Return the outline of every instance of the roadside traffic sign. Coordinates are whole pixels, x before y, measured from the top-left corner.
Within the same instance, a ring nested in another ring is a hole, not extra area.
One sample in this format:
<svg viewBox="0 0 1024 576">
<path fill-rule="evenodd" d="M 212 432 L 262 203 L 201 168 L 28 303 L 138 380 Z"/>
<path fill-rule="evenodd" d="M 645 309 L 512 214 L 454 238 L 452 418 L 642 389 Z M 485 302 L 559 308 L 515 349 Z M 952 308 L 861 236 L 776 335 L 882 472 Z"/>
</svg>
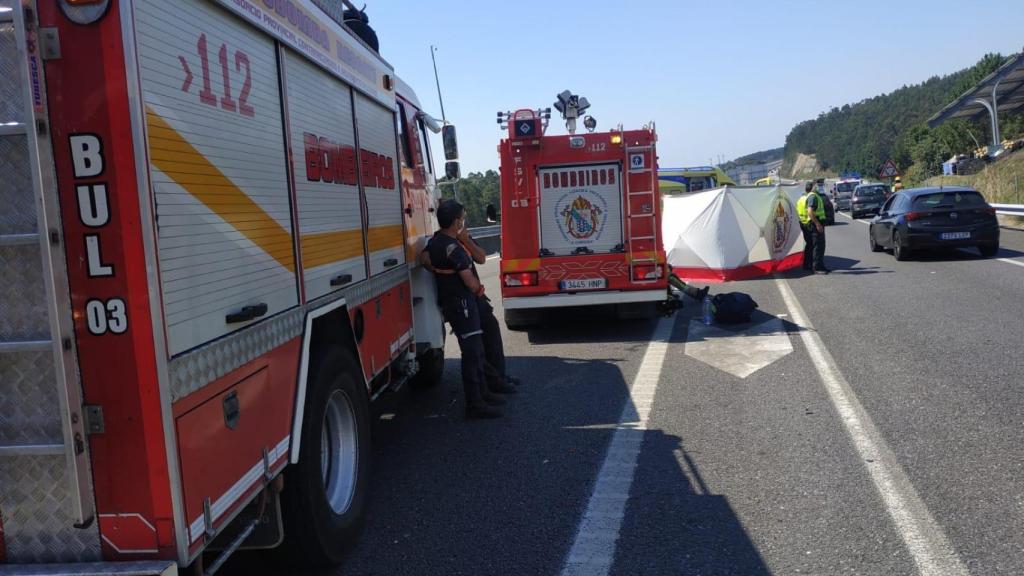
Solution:
<svg viewBox="0 0 1024 576">
<path fill-rule="evenodd" d="M 892 160 L 887 160 L 880 169 L 879 174 L 879 178 L 891 178 L 901 175 Z"/>
</svg>

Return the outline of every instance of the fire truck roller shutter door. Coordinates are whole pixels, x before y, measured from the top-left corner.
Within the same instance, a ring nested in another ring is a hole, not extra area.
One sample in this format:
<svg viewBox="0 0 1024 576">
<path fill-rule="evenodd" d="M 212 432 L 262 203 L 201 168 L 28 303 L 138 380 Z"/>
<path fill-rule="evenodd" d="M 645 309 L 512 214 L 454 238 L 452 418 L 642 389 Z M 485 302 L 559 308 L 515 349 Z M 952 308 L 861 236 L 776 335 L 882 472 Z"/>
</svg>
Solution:
<svg viewBox="0 0 1024 576">
<path fill-rule="evenodd" d="M 355 107 L 358 132 L 360 176 L 366 200 L 368 216 L 368 238 L 370 275 L 376 275 L 405 263 L 401 198 L 398 185 L 397 140 L 394 112 L 357 93 L 355 97 Z"/>
<path fill-rule="evenodd" d="M 170 355 L 175 355 L 245 326 L 249 322 L 227 323 L 226 316 L 248 306 L 266 305 L 266 317 L 298 304 L 298 293 L 275 41 L 210 3 L 190 0 L 172 3 L 153 0 L 140 0 L 135 3 L 141 83 L 146 113 L 151 178 L 157 213 L 159 256 L 164 309 Z"/>
<path fill-rule="evenodd" d="M 287 50 L 284 71 L 297 203 L 302 264 L 307 301 L 366 279 L 365 253 L 358 184 L 358 173 L 351 89 L 291 50 Z"/>
</svg>

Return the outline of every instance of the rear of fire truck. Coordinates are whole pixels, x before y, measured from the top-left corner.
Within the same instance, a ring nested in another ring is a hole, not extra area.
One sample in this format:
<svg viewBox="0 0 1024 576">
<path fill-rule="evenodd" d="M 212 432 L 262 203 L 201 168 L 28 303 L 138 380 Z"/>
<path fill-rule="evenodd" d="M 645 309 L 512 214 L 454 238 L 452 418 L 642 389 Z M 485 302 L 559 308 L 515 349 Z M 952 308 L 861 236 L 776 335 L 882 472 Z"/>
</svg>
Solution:
<svg viewBox="0 0 1024 576">
<path fill-rule="evenodd" d="M 540 323 L 545 310 L 568 307 L 614 305 L 621 317 L 653 316 L 667 296 L 667 274 L 661 230 L 661 208 L 657 185 L 656 134 L 652 124 L 639 130 L 594 131 L 597 123 L 588 115 L 584 120 L 587 134 L 576 134 L 576 121 L 589 105 L 584 99 L 565 91 L 555 105 L 566 119 L 569 135 L 545 135 L 551 109 L 499 113 L 498 122 L 507 127 L 508 135 L 499 145 L 501 168 L 501 286 L 506 325 L 514 330 Z"/>
</svg>

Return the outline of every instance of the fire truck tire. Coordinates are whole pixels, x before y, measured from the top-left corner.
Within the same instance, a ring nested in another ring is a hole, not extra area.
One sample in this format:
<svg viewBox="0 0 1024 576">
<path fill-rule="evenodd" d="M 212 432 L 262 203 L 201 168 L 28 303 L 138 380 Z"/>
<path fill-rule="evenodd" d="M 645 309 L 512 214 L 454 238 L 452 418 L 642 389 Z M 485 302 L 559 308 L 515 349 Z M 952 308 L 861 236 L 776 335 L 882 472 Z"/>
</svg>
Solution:
<svg viewBox="0 0 1024 576">
<path fill-rule="evenodd" d="M 506 309 L 504 312 L 504 318 L 506 326 L 509 330 L 515 330 L 519 331 L 534 327 L 540 324 L 542 319 L 540 311 L 536 310 L 510 310 Z"/>
<path fill-rule="evenodd" d="M 292 566 L 325 567 L 339 564 L 361 529 L 370 474 L 370 432 L 369 401 L 366 389 L 353 378 L 358 372 L 358 364 L 347 354 L 339 349 L 327 353 L 307 393 L 299 461 L 286 470 L 282 502 L 285 527 L 285 551 Z"/>
</svg>

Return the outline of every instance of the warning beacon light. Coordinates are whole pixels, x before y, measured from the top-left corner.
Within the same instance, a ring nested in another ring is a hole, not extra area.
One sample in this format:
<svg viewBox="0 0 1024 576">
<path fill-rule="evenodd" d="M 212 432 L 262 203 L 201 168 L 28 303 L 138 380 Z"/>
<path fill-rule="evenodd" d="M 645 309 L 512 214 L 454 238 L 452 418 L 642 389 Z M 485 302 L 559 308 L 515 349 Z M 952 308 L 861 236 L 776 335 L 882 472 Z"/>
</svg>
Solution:
<svg viewBox="0 0 1024 576">
<path fill-rule="evenodd" d="M 591 106 L 586 98 L 572 93 L 567 89 L 557 95 L 557 99 L 554 104 L 555 108 L 559 111 L 566 122 L 566 128 L 570 134 L 575 134 L 576 130 L 576 121 L 579 116 Z"/>
<path fill-rule="evenodd" d="M 497 112 L 497 122 L 502 129 L 508 129 L 510 139 L 527 139 L 540 137 L 547 129 L 551 114 L 550 108 L 532 110 L 528 109 L 521 109 L 514 112 Z"/>
</svg>

